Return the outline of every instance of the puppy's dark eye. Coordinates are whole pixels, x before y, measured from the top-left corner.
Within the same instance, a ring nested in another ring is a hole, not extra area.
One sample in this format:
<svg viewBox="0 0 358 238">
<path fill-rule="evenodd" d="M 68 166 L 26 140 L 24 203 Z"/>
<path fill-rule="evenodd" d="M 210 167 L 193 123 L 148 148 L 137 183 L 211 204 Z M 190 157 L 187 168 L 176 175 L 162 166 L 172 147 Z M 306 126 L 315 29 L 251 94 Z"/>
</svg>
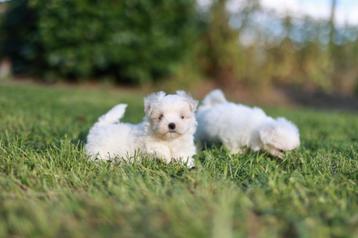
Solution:
<svg viewBox="0 0 358 238">
<path fill-rule="evenodd" d="M 186 118 L 182 115 L 181 118 L 182 119 Z"/>
<path fill-rule="evenodd" d="M 164 115 L 162 114 L 161 113 L 158 119 L 161 120 L 162 120 L 162 119 Z"/>
</svg>

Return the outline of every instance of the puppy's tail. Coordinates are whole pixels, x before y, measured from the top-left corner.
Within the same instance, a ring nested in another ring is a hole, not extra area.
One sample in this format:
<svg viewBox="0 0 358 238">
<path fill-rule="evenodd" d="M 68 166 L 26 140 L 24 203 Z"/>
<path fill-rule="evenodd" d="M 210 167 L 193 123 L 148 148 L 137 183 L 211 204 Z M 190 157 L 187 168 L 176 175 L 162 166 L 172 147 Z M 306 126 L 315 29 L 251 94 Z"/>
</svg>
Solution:
<svg viewBox="0 0 358 238">
<path fill-rule="evenodd" d="M 127 106 L 126 104 L 119 104 L 115 106 L 105 114 L 101 116 L 98 120 L 97 125 L 107 125 L 117 123 L 123 116 L 125 112 L 125 110 Z"/>
<path fill-rule="evenodd" d="M 206 107 L 210 107 L 215 105 L 227 102 L 227 101 L 225 97 L 223 92 L 219 89 L 216 89 L 212 91 L 206 96 L 205 97 L 202 102 L 202 105 Z"/>
</svg>

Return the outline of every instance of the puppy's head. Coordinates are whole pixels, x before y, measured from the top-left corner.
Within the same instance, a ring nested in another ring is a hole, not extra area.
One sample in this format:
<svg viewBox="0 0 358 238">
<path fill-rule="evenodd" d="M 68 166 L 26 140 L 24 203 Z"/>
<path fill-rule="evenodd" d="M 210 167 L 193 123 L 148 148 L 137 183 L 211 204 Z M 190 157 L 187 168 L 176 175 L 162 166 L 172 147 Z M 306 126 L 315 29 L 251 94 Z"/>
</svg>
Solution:
<svg viewBox="0 0 358 238">
<path fill-rule="evenodd" d="M 268 123 L 261 128 L 259 132 L 259 136 L 265 150 L 275 156 L 281 157 L 284 151 L 288 151 L 297 148 L 300 144 L 299 133 L 297 128 L 294 124 L 283 118 L 279 118 L 269 123 Z"/>
<path fill-rule="evenodd" d="M 171 94 L 167 95 L 163 92 L 154 93 L 148 96 L 144 100 L 144 108 L 146 116 L 150 123 L 151 131 L 157 136 L 164 139 L 171 139 L 179 137 L 185 134 L 192 134 L 195 132 L 196 124 L 195 115 L 194 113 L 196 109 L 198 102 L 191 97 L 183 91 L 177 91 L 176 94 Z"/>
</svg>

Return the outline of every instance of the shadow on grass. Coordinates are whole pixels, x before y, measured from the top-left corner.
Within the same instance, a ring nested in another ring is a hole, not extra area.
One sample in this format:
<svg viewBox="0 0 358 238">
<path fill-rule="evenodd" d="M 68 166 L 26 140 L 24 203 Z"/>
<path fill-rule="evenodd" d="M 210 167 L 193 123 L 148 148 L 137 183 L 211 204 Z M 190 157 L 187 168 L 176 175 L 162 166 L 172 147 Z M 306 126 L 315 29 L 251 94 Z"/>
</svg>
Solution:
<svg viewBox="0 0 358 238">
<path fill-rule="evenodd" d="M 85 144 L 86 144 L 88 132 L 88 130 L 82 130 L 78 135 L 76 138 L 71 140 L 71 143 L 77 147 L 79 149 L 83 149 Z"/>
</svg>

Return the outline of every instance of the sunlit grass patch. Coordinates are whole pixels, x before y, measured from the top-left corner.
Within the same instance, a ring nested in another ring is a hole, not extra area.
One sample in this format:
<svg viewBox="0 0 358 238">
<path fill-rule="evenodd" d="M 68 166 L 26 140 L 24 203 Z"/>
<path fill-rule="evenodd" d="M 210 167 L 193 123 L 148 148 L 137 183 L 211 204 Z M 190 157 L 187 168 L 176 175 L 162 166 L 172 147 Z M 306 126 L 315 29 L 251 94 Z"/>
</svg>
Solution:
<svg viewBox="0 0 358 238">
<path fill-rule="evenodd" d="M 272 158 L 264 153 L 249 153 L 241 155 L 230 155 L 224 148 L 214 147 L 201 152 L 196 157 L 196 169 L 190 170 L 177 163 L 168 164 L 139 155 L 132 163 L 122 162 L 88 161 L 83 151 L 83 143 L 88 130 L 98 116 L 118 102 L 130 103 L 126 121 L 140 121 L 143 116 L 142 96 L 125 93 L 112 94 L 94 90 L 63 89 L 34 86 L 29 87 L 15 86 L 0 86 L 0 237 L 30 236 L 93 237 L 99 236 L 142 237 L 230 237 L 325 237 L 329 236 L 352 237 L 358 232 L 358 136 L 358 118 L 355 114 L 328 112 L 316 112 L 306 109 L 293 110 L 272 108 L 267 110 L 274 115 L 284 115 L 300 127 L 302 145 L 298 150 L 287 154 L 282 160 Z"/>
</svg>

